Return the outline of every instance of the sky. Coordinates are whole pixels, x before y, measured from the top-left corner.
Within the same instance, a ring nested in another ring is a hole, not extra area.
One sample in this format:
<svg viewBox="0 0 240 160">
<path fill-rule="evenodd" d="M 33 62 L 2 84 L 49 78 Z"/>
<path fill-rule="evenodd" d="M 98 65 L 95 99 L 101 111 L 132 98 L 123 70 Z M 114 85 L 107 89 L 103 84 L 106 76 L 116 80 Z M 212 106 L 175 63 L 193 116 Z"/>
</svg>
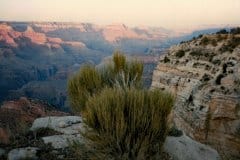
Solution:
<svg viewBox="0 0 240 160">
<path fill-rule="evenodd" d="M 240 24 L 240 0 L 0 0 L 0 20 L 15 21 L 49 21 L 80 22 L 88 22 L 102 25 L 116 23 L 123 23 L 130 26 L 151 26 L 171 28 L 181 28 L 201 25 Z"/>
</svg>

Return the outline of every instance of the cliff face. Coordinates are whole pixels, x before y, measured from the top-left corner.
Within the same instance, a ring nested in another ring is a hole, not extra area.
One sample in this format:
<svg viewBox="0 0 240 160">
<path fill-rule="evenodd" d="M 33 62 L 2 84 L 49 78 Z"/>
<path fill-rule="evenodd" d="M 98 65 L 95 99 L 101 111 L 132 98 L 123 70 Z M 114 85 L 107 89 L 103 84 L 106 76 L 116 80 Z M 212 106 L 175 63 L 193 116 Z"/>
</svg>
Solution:
<svg viewBox="0 0 240 160">
<path fill-rule="evenodd" d="M 240 34 L 219 34 L 205 35 L 194 40 L 177 45 L 170 48 L 165 55 L 161 57 L 158 65 L 153 73 L 152 88 L 158 88 L 172 92 L 176 97 L 176 103 L 174 107 L 174 114 L 173 119 L 176 126 L 190 136 L 199 141 L 207 143 L 213 146 L 224 155 L 234 155 L 239 157 L 240 152 Z"/>
</svg>

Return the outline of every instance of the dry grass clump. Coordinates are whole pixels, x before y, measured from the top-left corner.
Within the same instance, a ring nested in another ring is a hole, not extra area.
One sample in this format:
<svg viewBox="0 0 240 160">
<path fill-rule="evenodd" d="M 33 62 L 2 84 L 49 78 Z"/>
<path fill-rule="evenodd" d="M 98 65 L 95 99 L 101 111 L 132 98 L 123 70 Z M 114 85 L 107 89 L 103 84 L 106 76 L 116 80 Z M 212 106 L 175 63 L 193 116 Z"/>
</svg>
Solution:
<svg viewBox="0 0 240 160">
<path fill-rule="evenodd" d="M 94 148 L 94 152 L 89 155 L 90 159 L 94 158 L 109 159 L 152 159 L 160 156 L 162 146 L 168 132 L 168 117 L 174 102 L 173 96 L 158 90 L 142 90 L 131 88 L 126 90 L 118 88 L 105 88 L 102 92 L 97 95 L 90 97 L 86 104 L 86 109 L 83 113 L 83 117 L 85 118 L 85 122 L 90 129 L 83 135 L 90 141 L 90 148 Z"/>
<path fill-rule="evenodd" d="M 130 87 L 141 87 L 141 81 L 143 70 L 143 63 L 135 60 L 130 61 L 126 61 L 126 57 L 122 54 L 117 51 L 113 56 L 113 64 L 108 64 L 101 68 L 97 68 L 93 66 L 87 65 L 82 67 L 78 73 L 71 78 L 68 82 L 68 93 L 71 105 L 72 110 L 75 112 L 80 112 L 85 109 L 85 104 L 88 98 L 99 92 L 102 89 L 107 86 L 110 87 L 116 86 L 125 88 Z"/>
<path fill-rule="evenodd" d="M 132 160 L 136 159 L 140 160 L 151 159 L 158 159 L 162 157 L 161 149 L 168 132 L 168 117 L 174 102 L 174 98 L 171 94 L 158 90 L 147 90 L 143 89 L 141 83 L 143 68 L 143 63 L 136 61 L 127 61 L 125 56 L 118 52 L 113 55 L 113 64 L 109 64 L 101 68 L 96 68 L 92 66 L 83 67 L 80 72 L 70 79 L 68 86 L 69 97 L 72 104 L 72 109 L 76 112 L 81 112 L 86 126 L 86 131 L 82 134 L 86 139 L 86 144 L 74 143 L 72 148 L 75 155 L 80 158 L 89 159 L 99 159 Z"/>
</svg>

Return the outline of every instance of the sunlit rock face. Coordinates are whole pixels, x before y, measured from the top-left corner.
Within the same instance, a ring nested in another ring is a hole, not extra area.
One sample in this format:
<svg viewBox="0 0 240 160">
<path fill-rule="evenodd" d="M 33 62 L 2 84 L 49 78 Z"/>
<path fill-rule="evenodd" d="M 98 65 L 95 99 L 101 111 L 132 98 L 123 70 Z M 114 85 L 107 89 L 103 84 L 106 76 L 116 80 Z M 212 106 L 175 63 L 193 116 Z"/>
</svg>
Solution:
<svg viewBox="0 0 240 160">
<path fill-rule="evenodd" d="M 18 47 L 17 41 L 16 39 L 22 38 L 26 38 L 30 40 L 33 43 L 39 45 L 45 45 L 49 47 L 60 48 L 61 46 L 59 45 L 64 44 L 71 45 L 77 47 L 85 47 L 85 44 L 81 42 L 69 41 L 64 41 L 60 38 L 54 37 L 49 37 L 44 33 L 38 32 L 33 29 L 31 25 L 27 25 L 26 28 L 26 30 L 22 32 L 17 31 L 12 28 L 12 26 L 6 23 L 0 23 L 0 41 L 2 41 L 6 43 L 6 44 L 14 47 Z M 56 29 L 53 26 L 52 30 Z"/>
<path fill-rule="evenodd" d="M 177 127 L 193 138 L 202 142 L 205 142 L 215 147 L 221 154 L 239 156 L 240 146 L 240 79 L 240 34 L 214 34 L 212 35 L 205 35 L 196 39 L 171 47 L 166 54 L 161 57 L 158 65 L 153 72 L 152 84 L 152 88 L 160 88 L 160 89 L 172 92 L 176 97 L 176 102 L 174 108 L 174 122 Z"/>
</svg>

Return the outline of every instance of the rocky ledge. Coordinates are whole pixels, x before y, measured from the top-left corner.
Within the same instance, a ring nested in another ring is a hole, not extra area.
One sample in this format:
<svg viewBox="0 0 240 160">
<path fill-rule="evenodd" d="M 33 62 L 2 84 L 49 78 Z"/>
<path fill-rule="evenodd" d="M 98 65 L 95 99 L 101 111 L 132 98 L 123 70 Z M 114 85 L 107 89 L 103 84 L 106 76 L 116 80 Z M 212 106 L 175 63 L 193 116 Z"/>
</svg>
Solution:
<svg viewBox="0 0 240 160">
<path fill-rule="evenodd" d="M 53 116 L 49 117 L 39 118 L 34 121 L 30 130 L 37 134 L 40 130 L 44 130 L 48 129 L 55 131 L 55 134 L 50 135 L 41 137 L 36 137 L 42 139 L 46 146 L 42 145 L 45 147 L 48 145 L 51 145 L 51 148 L 48 149 L 48 154 L 56 156 L 52 159 L 63 159 L 67 157 L 62 152 L 71 145 L 71 142 L 77 142 L 84 143 L 84 139 L 81 137 L 80 132 L 84 132 L 84 125 L 81 117 L 75 116 Z M 220 158 L 217 151 L 213 149 L 208 146 L 195 141 L 185 135 L 179 136 L 181 137 L 176 137 L 168 136 L 164 145 L 164 151 L 168 153 L 172 160 L 178 160 L 210 160 L 208 159 L 215 160 L 219 160 Z M 32 159 L 42 159 L 41 154 L 45 148 L 39 146 L 37 147 L 33 144 L 26 147 L 16 148 L 9 151 L 7 156 L 9 160 Z M 6 151 L 1 151 L 3 155 Z M 52 158 L 48 156 L 48 160 Z"/>
<path fill-rule="evenodd" d="M 70 115 L 67 113 L 58 111 L 57 112 L 55 108 L 44 102 L 36 100 L 31 100 L 26 98 L 26 97 L 22 97 L 18 100 L 9 101 L 5 101 L 0 107 L 0 146 L 3 145 L 8 145 L 12 142 L 9 141 L 14 141 L 14 140 L 20 133 L 25 132 L 24 130 L 30 126 L 36 118 L 50 116 L 63 116 Z"/>
<path fill-rule="evenodd" d="M 211 145 L 220 152 L 223 158 L 240 158 L 240 34 L 219 34 L 206 35 L 201 36 L 190 41 L 171 47 L 166 54 L 161 57 L 158 65 L 153 73 L 152 88 L 159 88 L 173 93 L 177 99 L 174 107 L 173 120 L 176 127 L 184 131 L 189 136 L 198 141 L 210 144 Z"/>
</svg>

